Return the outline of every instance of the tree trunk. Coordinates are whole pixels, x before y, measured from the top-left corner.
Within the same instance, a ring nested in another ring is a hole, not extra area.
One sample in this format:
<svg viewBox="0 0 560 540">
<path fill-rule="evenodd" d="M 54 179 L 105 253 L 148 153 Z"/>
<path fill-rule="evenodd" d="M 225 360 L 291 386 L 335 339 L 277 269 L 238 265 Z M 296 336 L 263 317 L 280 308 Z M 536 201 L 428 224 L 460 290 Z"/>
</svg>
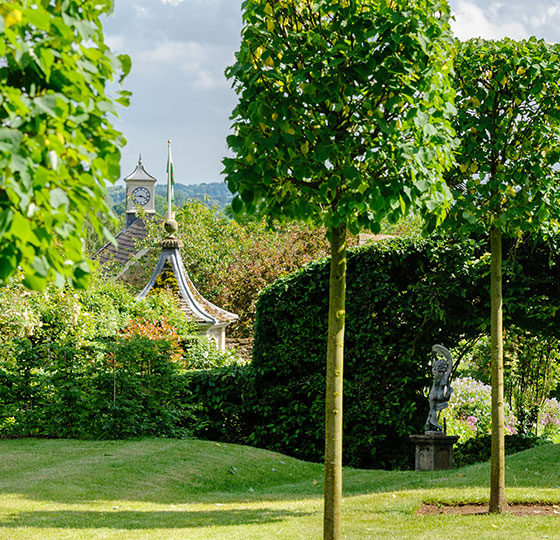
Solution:
<svg viewBox="0 0 560 540">
<path fill-rule="evenodd" d="M 500 229 L 492 227 L 490 232 L 491 248 L 491 369 L 492 399 L 492 435 L 491 458 L 490 499 L 489 511 L 495 513 L 503 513 L 507 508 L 507 503 L 505 497 L 505 461 L 504 418 L 504 380 L 503 357 L 502 308 L 502 235 Z"/>
<path fill-rule="evenodd" d="M 341 536 L 342 465 L 342 416 L 343 394 L 343 366 L 344 344 L 346 277 L 346 226 L 331 227 L 331 258 L 329 290 L 328 341 L 327 349 L 325 423 L 325 474 L 324 497 L 324 540 L 340 540 Z"/>
</svg>

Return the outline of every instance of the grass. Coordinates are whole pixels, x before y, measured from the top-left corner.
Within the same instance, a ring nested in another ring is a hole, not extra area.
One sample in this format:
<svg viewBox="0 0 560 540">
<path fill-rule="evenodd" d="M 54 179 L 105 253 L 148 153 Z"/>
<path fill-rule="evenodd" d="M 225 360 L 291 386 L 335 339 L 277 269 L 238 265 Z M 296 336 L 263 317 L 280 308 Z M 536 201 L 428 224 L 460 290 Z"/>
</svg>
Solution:
<svg viewBox="0 0 560 540">
<path fill-rule="evenodd" d="M 98 540 L 203 540 L 321 539 L 322 534 L 322 467 L 258 449 L 203 441 L 150 440 L 94 442 L 59 440 L 0 440 L 0 540 Z M 423 502 L 451 503 L 488 502 L 489 464 L 479 464 L 448 472 L 420 473 L 416 472 L 344 470 L 343 537 L 347 539 L 445 539 L 560 538 L 560 517 L 466 516 L 417 516 L 415 512 Z M 510 502 L 543 502 L 560 505 L 560 445 L 548 445 L 507 457 L 507 497 Z"/>
</svg>

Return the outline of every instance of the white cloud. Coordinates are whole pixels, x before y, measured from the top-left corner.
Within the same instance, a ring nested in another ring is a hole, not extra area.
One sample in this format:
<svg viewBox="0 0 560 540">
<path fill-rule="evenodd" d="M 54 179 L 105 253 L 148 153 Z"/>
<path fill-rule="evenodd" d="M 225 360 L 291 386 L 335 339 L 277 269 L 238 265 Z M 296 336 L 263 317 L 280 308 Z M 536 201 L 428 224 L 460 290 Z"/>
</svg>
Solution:
<svg viewBox="0 0 560 540">
<path fill-rule="evenodd" d="M 206 90 L 218 88 L 225 88 L 230 87 L 223 73 L 225 66 L 225 57 L 230 58 L 230 51 L 214 45 L 190 41 L 185 42 L 168 40 L 157 44 L 154 49 L 141 51 L 137 55 L 138 63 L 142 65 L 144 70 L 148 66 L 153 73 L 168 69 L 170 65 L 183 72 L 188 77 L 190 85 L 199 90 Z"/>
<path fill-rule="evenodd" d="M 494 4 L 486 12 L 472 2 L 464 0 L 459 0 L 456 4 L 456 8 L 452 10 L 455 18 L 451 25 L 453 31 L 458 38 L 462 40 L 478 37 L 486 39 L 501 39 L 505 37 L 509 37 L 513 39 L 525 39 L 529 34 L 523 24 L 512 20 L 507 20 L 500 16 L 500 9 L 503 5 L 499 3 Z"/>
<path fill-rule="evenodd" d="M 529 18 L 529 22 L 533 28 L 537 28 L 545 26 L 550 23 L 552 19 L 557 19 L 560 14 L 560 8 L 557 4 L 556 6 L 550 6 L 543 10 L 536 10 L 532 12 Z"/>
<path fill-rule="evenodd" d="M 143 19 L 150 19 L 152 16 L 150 10 L 144 6 L 140 5 L 135 5 L 134 8 L 135 14 L 138 18 Z"/>
<path fill-rule="evenodd" d="M 173 6 L 177 6 L 183 2 L 183 0 L 161 0 L 163 4 L 168 4 Z"/>
<path fill-rule="evenodd" d="M 122 35 L 105 35 L 105 41 L 106 43 L 114 53 L 120 53 L 124 50 L 125 44 L 125 37 Z"/>
</svg>

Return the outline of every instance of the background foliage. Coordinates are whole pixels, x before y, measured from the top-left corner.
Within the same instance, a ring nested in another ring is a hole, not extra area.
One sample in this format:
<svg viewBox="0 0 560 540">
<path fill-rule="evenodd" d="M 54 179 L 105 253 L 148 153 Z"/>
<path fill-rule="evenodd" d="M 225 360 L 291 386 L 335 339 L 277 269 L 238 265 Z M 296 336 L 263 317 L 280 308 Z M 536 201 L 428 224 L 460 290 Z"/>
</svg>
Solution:
<svg viewBox="0 0 560 540">
<path fill-rule="evenodd" d="M 210 208 L 202 202 L 192 200 L 176 211 L 176 219 L 179 225 L 178 235 L 184 243 L 181 253 L 187 271 L 198 290 L 209 300 L 219 306 L 239 315 L 239 321 L 228 328 L 228 335 L 251 336 L 254 321 L 256 301 L 260 290 L 281 276 L 285 275 L 311 261 L 325 256 L 328 252 L 328 243 L 323 229 L 311 229 L 303 225 L 293 224 L 270 229 L 263 223 L 250 220 L 243 222 L 234 221 L 214 206 Z M 160 223 L 152 222 L 147 225 L 149 232 L 145 245 L 150 248 L 151 257 L 144 262 L 144 271 L 139 273 L 135 279 L 143 287 L 152 271 L 160 251 L 159 244 L 164 232 Z"/>
<path fill-rule="evenodd" d="M 193 184 L 182 184 L 175 181 L 174 188 L 174 203 L 176 207 L 180 207 L 192 200 L 200 200 L 210 207 L 216 205 L 220 210 L 224 210 L 230 203 L 233 197 L 224 182 L 217 182 Z M 118 216 L 124 214 L 126 207 L 126 188 L 122 185 L 108 186 L 108 193 L 110 197 L 113 211 Z M 158 183 L 155 187 L 155 204 L 156 212 L 163 216 L 167 210 L 167 185 Z"/>
<path fill-rule="evenodd" d="M 520 433 L 542 434 L 543 430 L 539 419 L 539 412 L 546 404 L 549 396 L 554 396 L 558 386 L 560 363 L 559 365 L 560 342 L 556 336 L 530 332 L 511 323 L 504 334 L 505 398 L 517 418 L 517 428 Z M 490 345 L 487 335 L 482 337 L 470 348 L 458 370 L 459 374 L 471 377 L 487 385 L 490 383 Z"/>
<path fill-rule="evenodd" d="M 323 415 L 323 350 L 326 333 L 321 315 L 326 308 L 327 261 L 317 261 L 268 287 L 259 301 L 254 363 L 242 366 L 232 352 L 223 354 L 196 337 L 167 294 L 154 295 L 140 303 L 123 286 L 97 279 L 88 290 L 78 292 L 50 287 L 43 293 L 26 291 L 20 284 L 0 288 L 0 436 L 32 435 L 113 438 L 147 435 L 182 437 L 186 435 L 277 449 L 307 459 L 320 461 L 323 450 L 323 433 L 320 419 Z M 352 250 L 349 259 L 349 360 L 346 371 L 346 463 L 368 467 L 404 468 L 411 465 L 413 451 L 407 436 L 422 429 L 429 408 L 424 393 L 431 380 L 429 365 L 431 345 L 438 342 L 453 348 L 455 358 L 461 357 L 461 377 L 482 377 L 487 369 L 486 336 L 488 254 L 484 242 L 441 238 L 421 239 L 413 236 L 364 246 Z M 531 347 L 538 341 L 546 350 L 553 345 L 557 322 L 550 307 L 558 304 L 560 275 L 555 252 L 542 244 L 509 245 L 506 263 L 510 297 L 508 321 L 515 344 L 509 365 L 526 349 L 519 340 L 524 338 Z M 477 434 L 482 434 L 488 405 L 473 391 L 462 400 L 458 381 L 450 410 L 460 429 L 469 430 L 468 417 L 476 418 Z M 559 435 L 560 408 L 552 385 L 540 408 L 536 427 L 526 430 L 553 438 Z M 505 380 L 513 389 L 518 381 L 513 369 Z M 448 419 L 448 430 L 454 429 L 454 420 Z M 474 386 L 484 389 L 484 383 L 473 382 Z M 551 356 L 550 369 L 558 367 Z M 532 387 L 522 386 L 531 395 Z"/>
</svg>

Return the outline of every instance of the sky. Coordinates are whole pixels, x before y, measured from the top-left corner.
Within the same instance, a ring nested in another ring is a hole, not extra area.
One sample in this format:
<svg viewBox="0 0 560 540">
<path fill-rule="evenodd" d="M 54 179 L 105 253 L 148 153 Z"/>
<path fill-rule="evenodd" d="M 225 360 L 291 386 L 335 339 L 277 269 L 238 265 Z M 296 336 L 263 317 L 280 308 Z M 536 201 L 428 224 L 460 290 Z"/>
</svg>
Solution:
<svg viewBox="0 0 560 540">
<path fill-rule="evenodd" d="M 186 184 L 224 181 L 221 162 L 227 151 L 226 138 L 230 131 L 230 116 L 236 102 L 236 96 L 223 71 L 234 62 L 234 54 L 239 49 L 241 26 L 241 0 L 115 0 L 115 11 L 104 22 L 106 40 L 115 54 L 129 54 L 132 61 L 132 69 L 123 86 L 133 94 L 129 108 L 119 108 L 119 119 L 114 122 L 128 142 L 122 151 L 121 179 L 134 171 L 140 154 L 146 170 L 161 183 L 166 181 L 167 141 L 171 139 L 175 181 Z M 534 35 L 551 42 L 560 42 L 560 0 L 448 0 L 455 19 L 452 25 L 455 35 L 463 40 L 473 37 L 500 39 L 506 36 L 518 40 Z"/>
</svg>

